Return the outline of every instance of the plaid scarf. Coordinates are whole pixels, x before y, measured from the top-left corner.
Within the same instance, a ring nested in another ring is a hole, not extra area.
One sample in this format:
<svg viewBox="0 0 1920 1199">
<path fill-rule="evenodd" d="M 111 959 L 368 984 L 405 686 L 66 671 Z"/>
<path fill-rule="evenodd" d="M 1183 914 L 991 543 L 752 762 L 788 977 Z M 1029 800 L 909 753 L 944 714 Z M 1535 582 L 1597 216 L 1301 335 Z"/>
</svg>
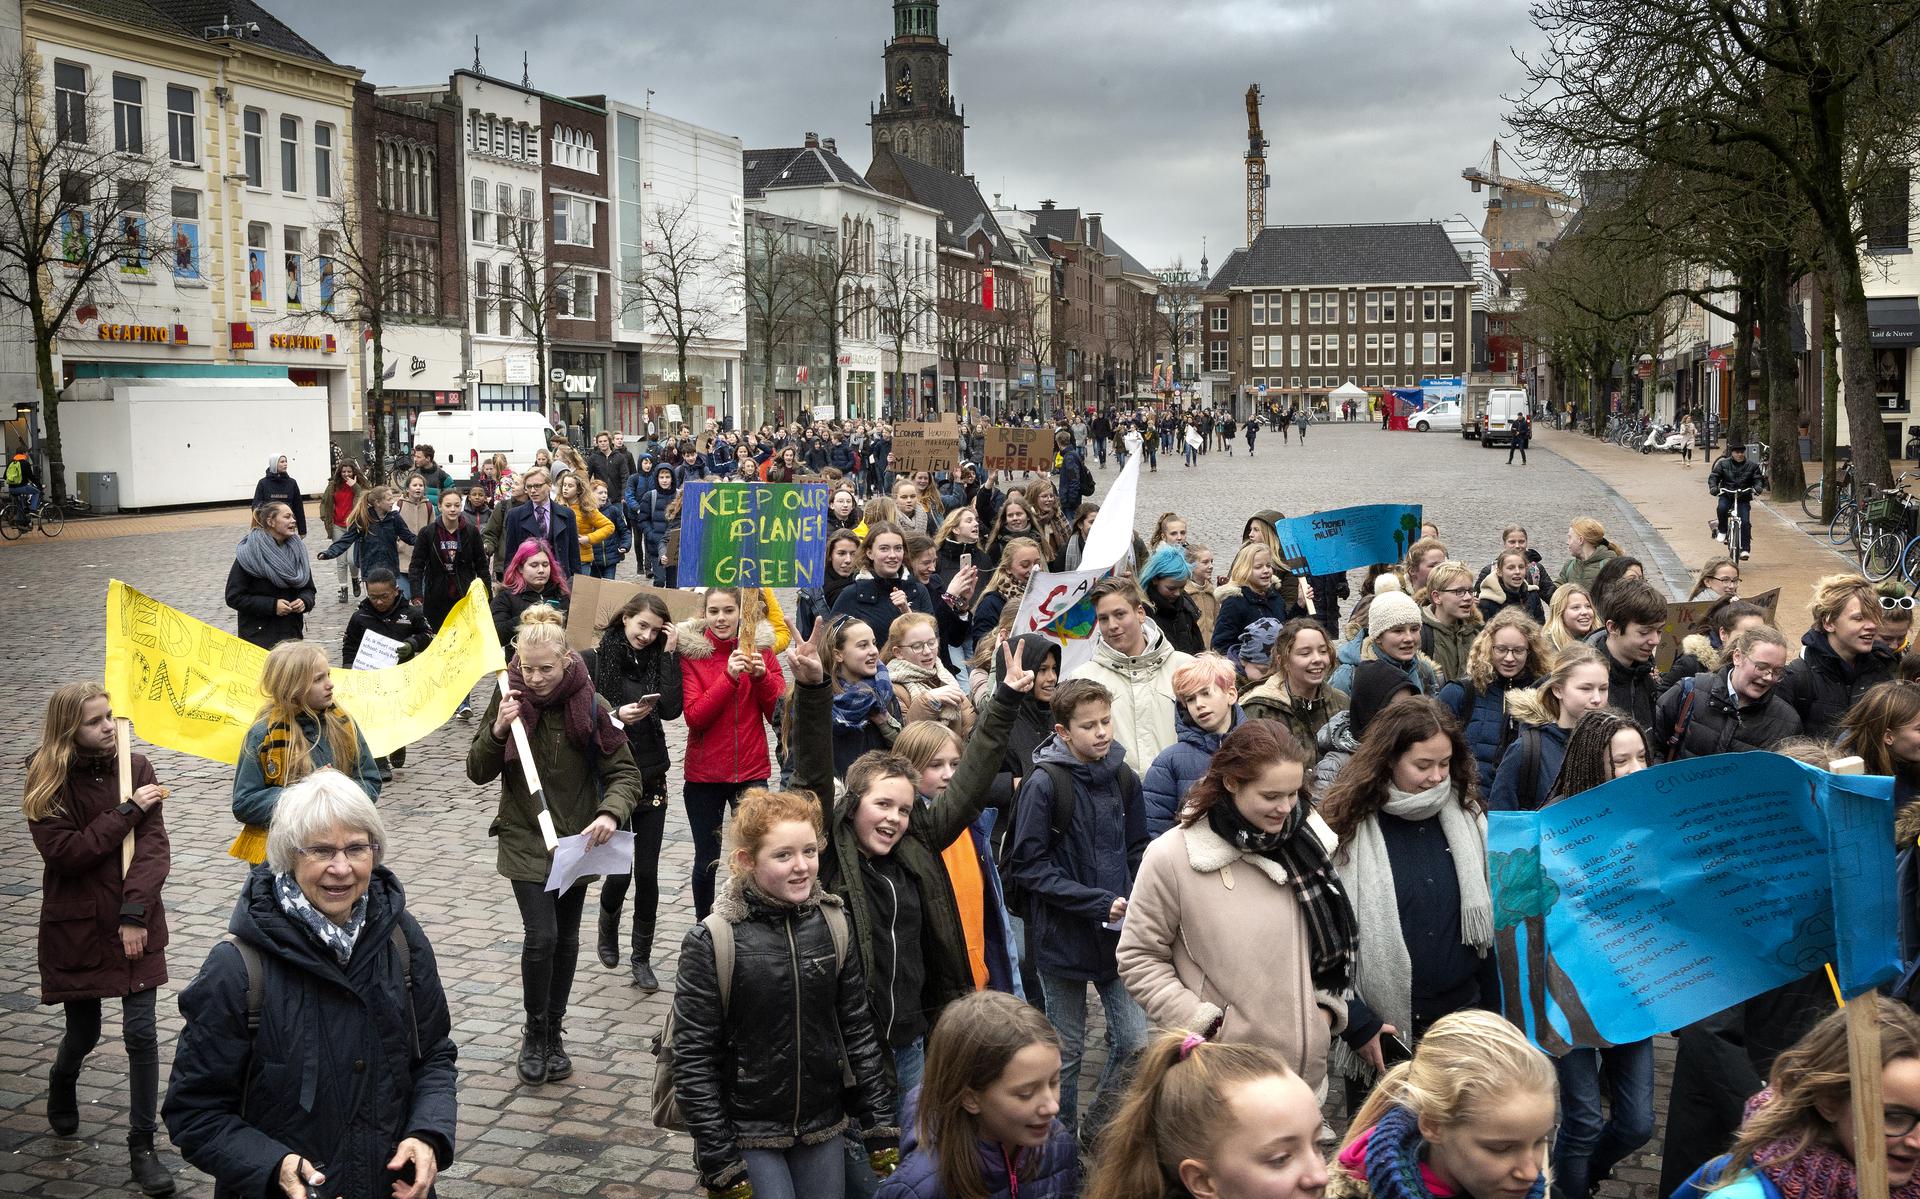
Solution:
<svg viewBox="0 0 1920 1199">
<path fill-rule="evenodd" d="M 1261 833 L 1245 820 L 1229 796 L 1208 808 L 1209 827 L 1235 847 L 1271 859 L 1283 868 L 1305 917 L 1309 933 L 1311 976 L 1316 987 L 1331 994 L 1346 995 L 1352 982 L 1358 932 L 1356 917 L 1326 847 L 1307 825 L 1308 803 L 1296 802 L 1284 829 L 1275 833 Z"/>
</svg>

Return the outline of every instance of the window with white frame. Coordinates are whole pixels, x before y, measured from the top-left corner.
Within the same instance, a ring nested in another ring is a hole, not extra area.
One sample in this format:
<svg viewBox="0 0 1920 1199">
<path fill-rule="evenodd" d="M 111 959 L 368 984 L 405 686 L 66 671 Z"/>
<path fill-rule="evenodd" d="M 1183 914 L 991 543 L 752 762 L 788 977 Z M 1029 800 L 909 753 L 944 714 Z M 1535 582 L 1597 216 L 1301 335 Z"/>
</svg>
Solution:
<svg viewBox="0 0 1920 1199">
<path fill-rule="evenodd" d="M 55 91 L 55 125 L 56 139 L 63 143 L 86 143 L 89 139 L 87 106 L 88 82 L 87 69 L 81 65 L 56 61 L 53 68 Z"/>
<path fill-rule="evenodd" d="M 1320 293 L 1315 292 L 1308 295 L 1308 317 L 1307 324 L 1312 325 L 1318 325 L 1322 323 L 1322 298 Z"/>
<path fill-rule="evenodd" d="M 484 262 L 475 264 L 474 279 L 474 329 L 477 334 L 487 334 L 489 330 L 489 317 L 492 301 L 490 293 L 490 265 Z"/>
<path fill-rule="evenodd" d="M 176 85 L 169 85 L 166 90 L 167 100 L 169 156 L 174 163 L 191 165 L 198 162 L 197 129 L 197 95 L 192 89 Z"/>
<path fill-rule="evenodd" d="M 243 112 L 243 169 L 247 186 L 257 188 L 265 188 L 264 163 L 264 144 L 266 115 L 263 110 L 249 108 Z"/>
<path fill-rule="evenodd" d="M 1290 335 L 1290 366 L 1297 367 L 1301 366 L 1302 346 L 1302 336 L 1298 334 Z"/>
<path fill-rule="evenodd" d="M 173 220 L 171 266 L 176 279 L 196 280 L 201 277 L 200 254 L 200 192 L 187 189 L 173 189 L 171 195 L 171 211 Z"/>
<path fill-rule="evenodd" d="M 314 152 L 314 194 L 321 198 L 331 198 L 333 194 L 333 152 L 334 128 L 330 124 L 316 123 L 313 130 Z"/>
<path fill-rule="evenodd" d="M 1402 310 L 1406 321 L 1410 323 L 1415 320 L 1415 293 L 1411 290 L 1407 290 L 1402 293 Z"/>
<path fill-rule="evenodd" d="M 1213 372 L 1221 372 L 1228 369 L 1228 343 L 1224 340 L 1215 340 L 1209 343 L 1208 357 L 1209 365 L 1208 369 Z"/>
<path fill-rule="evenodd" d="M 318 234 L 317 252 L 314 270 L 318 305 L 322 312 L 331 313 L 335 311 L 339 247 L 337 234 L 330 231 L 323 231 Z"/>
<path fill-rule="evenodd" d="M 1358 291 L 1348 291 L 1346 295 L 1346 321 L 1350 324 L 1358 324 L 1358 315 L 1359 295 Z"/>
<path fill-rule="evenodd" d="M 116 151 L 137 155 L 144 153 L 144 80 L 134 76 L 115 74 L 112 78 L 114 125 L 114 144 Z"/>
<path fill-rule="evenodd" d="M 1267 323 L 1265 294 L 1256 293 L 1251 296 L 1251 309 L 1250 324 L 1254 326 L 1263 326 Z"/>
<path fill-rule="evenodd" d="M 1449 330 L 1439 333 L 1439 364 L 1444 365 L 1452 365 L 1454 361 L 1454 354 L 1455 334 Z"/>
<path fill-rule="evenodd" d="M 1427 331 L 1422 334 L 1422 342 L 1421 347 L 1422 353 L 1421 364 L 1429 366 L 1437 364 L 1437 337 L 1435 332 Z"/>
<path fill-rule="evenodd" d="M 1406 331 L 1403 335 L 1403 365 L 1412 366 L 1416 365 L 1414 341 L 1414 334 Z M 1408 308 L 1409 315 L 1412 309 Z"/>
<path fill-rule="evenodd" d="M 501 335 L 510 335 L 516 314 L 515 309 L 516 297 L 526 298 L 516 287 L 512 262 L 497 263 L 498 325 Z M 521 332 L 530 332 L 532 326 L 524 312 L 519 313 Z"/>
<path fill-rule="evenodd" d="M 1438 308 L 1437 292 L 1432 289 L 1425 289 L 1422 293 L 1422 320 L 1428 322 L 1433 322 L 1437 320 Z"/>
<path fill-rule="evenodd" d="M 1365 337 L 1365 366 L 1378 366 L 1380 362 L 1380 333 L 1367 333 Z"/>
<path fill-rule="evenodd" d="M 549 153 L 551 163 L 558 166 L 591 173 L 597 173 L 597 151 L 591 132 L 556 124 L 553 128 Z"/>
<path fill-rule="evenodd" d="M 1307 365 L 1316 367 L 1322 365 L 1322 335 L 1314 334 L 1308 337 L 1308 354 Z"/>
<path fill-rule="evenodd" d="M 1382 322 L 1387 323 L 1394 323 L 1398 321 L 1396 292 L 1388 291 L 1382 293 Z"/>
<path fill-rule="evenodd" d="M 1308 388 L 1317 389 L 1322 387 L 1322 376 L 1308 376 L 1307 383 Z"/>
<path fill-rule="evenodd" d="M 267 277 L 270 269 L 268 240 L 270 236 L 270 226 L 260 222 L 250 222 L 247 227 L 247 272 L 249 305 L 255 307 L 265 307 L 268 302 Z"/>
<path fill-rule="evenodd" d="M 1346 361 L 1348 366 L 1358 365 L 1358 335 L 1354 333 L 1347 333 L 1346 338 Z"/>
<path fill-rule="evenodd" d="M 1379 376 L 1375 375 L 1366 375 L 1364 382 L 1364 386 L 1370 390 L 1379 386 Z"/>
<path fill-rule="evenodd" d="M 1439 320 L 1443 322 L 1451 322 L 1454 318 L 1455 292 L 1451 290 L 1445 290 L 1440 293 L 1439 300 Z"/>
<path fill-rule="evenodd" d="M 1290 312 L 1290 324 L 1296 326 L 1302 323 L 1302 294 L 1294 291 L 1291 295 Z"/>
<path fill-rule="evenodd" d="M 1376 291 L 1367 291 L 1365 295 L 1365 319 L 1367 323 L 1372 324 L 1378 323 L 1380 318 L 1380 294 Z"/>
<path fill-rule="evenodd" d="M 594 205 L 588 200 L 556 193 L 553 196 L 553 239 L 556 243 L 584 246 L 593 246 Z"/>
<path fill-rule="evenodd" d="M 300 156 L 300 121 L 297 117 L 283 115 L 278 123 L 281 147 L 280 164 L 280 186 L 283 192 L 294 193 L 299 192 Z"/>
<path fill-rule="evenodd" d="M 470 182 L 470 209 L 471 239 L 476 242 L 488 242 L 488 185 L 484 180 L 476 178 Z"/>
<path fill-rule="evenodd" d="M 1256 335 L 1251 338 L 1250 351 L 1251 357 L 1250 366 L 1256 368 L 1265 368 L 1267 364 L 1267 338 L 1263 335 Z"/>
<path fill-rule="evenodd" d="M 536 199 L 535 192 L 530 189 L 522 189 L 519 195 L 520 241 L 523 246 L 537 248 L 540 244 L 535 209 Z M 589 238 L 591 228 L 589 223 Z"/>
<path fill-rule="evenodd" d="M 1210 332 L 1228 332 L 1228 323 L 1229 317 L 1228 310 L 1223 306 L 1212 309 L 1210 315 Z"/>
<path fill-rule="evenodd" d="M 285 281 L 285 293 L 287 306 L 290 310 L 303 308 L 305 298 L 303 268 L 303 230 L 292 227 L 283 228 L 283 266 Z"/>
<path fill-rule="evenodd" d="M 117 184 L 118 231 L 120 246 L 120 266 L 125 273 L 145 276 L 150 252 L 150 244 L 147 232 L 147 198 L 146 183 L 135 180 L 122 180 Z"/>
<path fill-rule="evenodd" d="M 496 184 L 495 191 L 496 242 L 503 245 L 513 245 L 515 231 L 514 200 L 514 189 L 507 183 Z"/>
<path fill-rule="evenodd" d="M 567 271 L 560 274 L 556 289 L 558 314 L 565 318 L 590 320 L 594 318 L 596 279 L 592 273 L 581 271 Z"/>
<path fill-rule="evenodd" d="M 1390 333 L 1383 336 L 1382 341 L 1382 351 L 1381 364 L 1387 366 L 1397 365 L 1397 343 L 1398 339 L 1396 335 Z"/>
</svg>

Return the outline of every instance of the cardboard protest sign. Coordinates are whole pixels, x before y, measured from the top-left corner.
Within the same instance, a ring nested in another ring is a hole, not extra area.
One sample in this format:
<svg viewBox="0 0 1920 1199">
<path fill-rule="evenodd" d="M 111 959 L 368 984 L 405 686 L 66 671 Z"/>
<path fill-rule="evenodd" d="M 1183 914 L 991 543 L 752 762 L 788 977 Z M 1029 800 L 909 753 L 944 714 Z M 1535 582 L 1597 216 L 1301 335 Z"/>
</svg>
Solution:
<svg viewBox="0 0 1920 1199">
<path fill-rule="evenodd" d="M 1275 567 L 1299 575 L 1335 574 L 1375 564 L 1403 561 L 1407 549 L 1419 538 L 1423 508 L 1419 505 L 1366 505 L 1332 510 L 1278 521 L 1276 527 L 1281 547 L 1281 560 Z"/>
<path fill-rule="evenodd" d="M 107 594 L 105 680 L 117 716 L 131 718 L 147 742 L 230 765 L 237 762 L 245 736 L 264 700 L 259 685 L 268 652 L 151 598 L 118 580 L 111 580 Z M 484 587 L 477 581 L 451 611 L 429 647 L 406 663 L 376 670 L 332 670 L 336 701 L 350 714 L 375 755 L 385 755 L 427 735 L 449 720 L 481 676 L 505 668 Z"/>
<path fill-rule="evenodd" d="M 1004 471 L 1051 471 L 1053 464 L 1050 430 L 1038 428 L 995 427 L 987 429 L 982 464 L 987 470 Z"/>
<path fill-rule="evenodd" d="M 659 596 L 666 604 L 672 620 L 677 623 L 702 615 L 702 594 L 693 591 L 655 588 L 627 580 L 601 579 L 582 574 L 573 577 L 566 626 L 569 646 L 577 651 L 597 646 L 604 630 L 627 601 L 639 592 L 650 592 Z"/>
<path fill-rule="evenodd" d="M 959 461 L 960 430 L 957 418 L 948 415 L 931 422 L 901 422 L 893 425 L 892 468 L 896 473 L 910 473 L 916 471 L 951 471 L 957 469 Z"/>
<path fill-rule="evenodd" d="M 698 481 L 684 485 L 677 583 L 679 587 L 722 586 L 814 587 L 824 578 L 827 506 L 827 487 L 817 483 L 721 483 Z"/>
<path fill-rule="evenodd" d="M 1673 660 L 1680 652 L 1685 637 L 1692 634 L 1705 635 L 1708 631 L 1709 612 L 1721 601 L 1717 599 L 1667 604 L 1667 616 L 1655 657 L 1655 666 L 1663 672 L 1669 669 Z M 1763 610 L 1767 625 L 1774 625 L 1780 589 L 1776 587 L 1754 597 L 1740 597 L 1743 601 L 1757 605 Z"/>
<path fill-rule="evenodd" d="M 1489 870 L 1505 1011 L 1542 1048 L 1557 1055 L 1572 1046 L 1623 1044 L 1684 1026 L 1836 961 L 1842 989 L 1851 994 L 1893 979 L 1898 971 L 1896 889 L 1892 858 L 1892 779 L 1828 774 L 1778 754 L 1750 753 L 1690 759 L 1635 773 L 1536 811 L 1489 814 Z"/>
</svg>

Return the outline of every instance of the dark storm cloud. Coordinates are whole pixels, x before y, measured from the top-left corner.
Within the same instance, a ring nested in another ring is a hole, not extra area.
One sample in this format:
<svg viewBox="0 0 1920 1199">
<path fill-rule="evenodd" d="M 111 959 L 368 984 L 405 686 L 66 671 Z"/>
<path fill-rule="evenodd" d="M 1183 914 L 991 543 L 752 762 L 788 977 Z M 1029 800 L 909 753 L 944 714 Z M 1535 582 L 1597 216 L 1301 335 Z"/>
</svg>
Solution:
<svg viewBox="0 0 1920 1199">
<path fill-rule="evenodd" d="M 953 94 L 967 107 L 967 163 L 985 191 L 1027 208 L 1044 198 L 1105 213 L 1109 231 L 1148 264 L 1197 260 L 1203 235 L 1215 264 L 1244 239 L 1245 87 L 1260 82 L 1272 180 L 1268 220 L 1275 223 L 1432 219 L 1481 211 L 1458 172 L 1483 158 L 1519 73 L 1508 47 L 1534 44 L 1523 0 L 1346 0 L 945 0 L 940 32 L 953 45 Z M 525 50 L 535 86 L 566 94 L 603 94 L 639 105 L 651 87 L 657 110 L 742 137 L 748 146 L 795 144 L 808 129 L 836 138 L 856 168 L 868 163 L 867 113 L 879 94 L 881 50 L 892 29 L 890 0 L 709 0 L 693 3 L 506 2 L 502 0 L 339 0 L 295 10 L 284 0 L 266 2 L 334 59 L 361 67 L 375 84 L 427 83 L 471 63 L 476 33 L 487 73 L 518 80 Z"/>
</svg>

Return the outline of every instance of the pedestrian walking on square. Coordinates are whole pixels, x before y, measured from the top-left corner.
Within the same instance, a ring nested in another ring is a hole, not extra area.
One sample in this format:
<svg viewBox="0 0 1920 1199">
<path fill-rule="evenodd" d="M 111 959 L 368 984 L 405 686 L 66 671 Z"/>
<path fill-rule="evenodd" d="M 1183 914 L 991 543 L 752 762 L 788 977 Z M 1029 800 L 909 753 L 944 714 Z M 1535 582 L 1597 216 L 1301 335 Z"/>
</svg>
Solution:
<svg viewBox="0 0 1920 1199">
<path fill-rule="evenodd" d="M 634 891 L 630 969 L 634 986 L 649 994 L 659 989 L 650 961 L 658 903 L 658 868 L 666 814 L 669 757 L 664 721 L 680 719 L 683 706 L 682 678 L 669 611 L 660 596 L 643 592 L 630 598 L 606 628 L 597 647 L 581 652 L 596 689 L 623 725 L 640 777 L 640 798 L 626 826 L 636 837 L 633 873 L 608 877 L 600 889 L 597 952 L 602 965 L 611 970 L 620 966 L 620 912 L 630 883 Z"/>
<path fill-rule="evenodd" d="M 121 796 L 115 757 L 116 728 L 108 695 L 98 683 L 78 682 L 61 686 L 49 700 L 38 746 L 28 760 L 23 810 L 33 841 L 44 861 L 38 956 L 42 1003 L 62 1005 L 66 1028 L 50 1072 L 46 1117 L 56 1137 L 72 1138 L 80 1128 L 77 1082 L 84 1061 L 100 1039 L 103 999 L 119 999 L 127 1056 L 130 1162 L 134 1184 L 148 1195 L 172 1195 L 176 1185 L 154 1150 L 159 1073 L 156 1022 L 156 989 L 168 980 L 164 952 L 170 938 L 160 892 L 170 870 L 170 848 L 161 807 L 165 794 L 146 755 L 132 754 L 132 795 Z M 133 837 L 133 856 L 123 875 L 120 846 Z"/>
<path fill-rule="evenodd" d="M 255 511 L 270 502 L 278 501 L 287 505 L 294 515 L 298 535 L 304 539 L 306 530 L 303 495 L 298 484 L 288 473 L 288 460 L 286 454 L 275 454 L 268 457 L 265 473 L 257 483 L 252 505 Z"/>
<path fill-rule="evenodd" d="M 398 546 L 403 543 L 412 544 L 418 539 L 398 511 L 399 502 L 391 488 L 375 486 L 363 491 L 353 512 L 329 546 L 315 555 L 320 561 L 338 560 L 351 546 L 355 571 L 362 582 L 372 571 L 385 568 L 398 578 L 403 572 Z"/>
<path fill-rule="evenodd" d="M 438 507 L 439 518 L 418 532 L 417 540 L 424 543 L 413 557 L 411 593 L 432 630 L 439 631 L 456 602 L 465 596 L 473 581 L 488 579 L 489 573 L 482 535 L 477 527 L 463 517 L 463 504 L 456 488 L 442 493 Z"/>
<path fill-rule="evenodd" d="M 298 640 L 303 636 L 304 616 L 314 605 L 316 593 L 306 546 L 299 536 L 293 508 L 275 499 L 254 510 L 252 527 L 238 545 L 225 590 L 226 605 L 236 611 L 239 638 L 267 650 L 284 640 Z"/>
<path fill-rule="evenodd" d="M 1299 436 L 1300 445 L 1304 446 L 1310 421 L 1310 414 L 1308 409 L 1304 404 L 1296 410 L 1294 417 L 1295 426 Z"/>
<path fill-rule="evenodd" d="M 288 789 L 268 841 L 266 861 L 247 876 L 227 929 L 178 1001 L 183 1021 L 163 1112 L 170 1137 L 188 1163 L 213 1177 L 216 1196 L 392 1196 L 396 1199 L 428 1199 L 440 1172 L 453 1163 L 457 1121 L 455 1042 L 436 956 L 395 875 L 381 863 L 388 838 L 376 806 L 349 778 L 327 769 Z"/>
<path fill-rule="evenodd" d="M 1512 464 L 1515 452 L 1519 454 L 1522 466 L 1527 464 L 1527 448 L 1531 440 L 1532 422 L 1530 415 L 1523 411 L 1516 414 L 1513 424 L 1510 445 L 1508 464 Z"/>
<path fill-rule="evenodd" d="M 1260 419 L 1256 416 L 1249 416 L 1244 429 L 1247 448 L 1250 457 L 1254 455 L 1256 438 L 1260 427 Z"/>
<path fill-rule="evenodd" d="M 324 532 L 330 541 L 344 531 L 352 517 L 362 491 L 361 471 L 357 463 L 349 458 L 340 462 L 318 501 Z M 338 603 L 346 604 L 350 590 L 357 598 L 361 587 L 361 576 L 351 563 L 343 557 L 336 560 L 336 581 L 338 585 Z"/>
<path fill-rule="evenodd" d="M 519 1078 L 529 1085 L 569 1078 L 573 1065 L 562 1040 L 578 953 L 580 924 L 589 880 L 582 879 L 563 892 L 545 890 L 552 863 L 539 818 L 545 813 L 560 838 L 584 834 L 588 848 L 605 844 L 629 818 L 640 798 L 641 778 L 624 732 L 613 723 L 581 656 L 568 648 L 563 620 L 552 609 L 537 607 L 524 612 L 508 668 L 508 689 L 494 693 L 467 753 L 467 777 L 477 785 L 499 780 L 499 810 L 489 831 L 498 839 L 496 870 L 510 881 L 524 927 L 520 962 L 526 1023 L 517 1063 Z M 522 721 L 542 789 L 532 793 L 512 727 Z"/>
</svg>

